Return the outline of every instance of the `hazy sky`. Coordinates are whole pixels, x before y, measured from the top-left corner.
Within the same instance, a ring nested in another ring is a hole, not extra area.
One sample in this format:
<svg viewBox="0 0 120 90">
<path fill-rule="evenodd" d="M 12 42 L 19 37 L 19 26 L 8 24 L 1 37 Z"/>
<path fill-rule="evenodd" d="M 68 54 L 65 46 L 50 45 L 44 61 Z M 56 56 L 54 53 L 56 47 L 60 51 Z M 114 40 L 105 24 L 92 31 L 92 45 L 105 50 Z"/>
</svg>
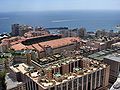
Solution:
<svg viewBox="0 0 120 90">
<path fill-rule="evenodd" d="M 57 10 L 120 10 L 120 0 L 0 0 L 0 12 L 9 12 L 13 11 L 11 12 L 16 11 L 42 11 Z"/>
</svg>

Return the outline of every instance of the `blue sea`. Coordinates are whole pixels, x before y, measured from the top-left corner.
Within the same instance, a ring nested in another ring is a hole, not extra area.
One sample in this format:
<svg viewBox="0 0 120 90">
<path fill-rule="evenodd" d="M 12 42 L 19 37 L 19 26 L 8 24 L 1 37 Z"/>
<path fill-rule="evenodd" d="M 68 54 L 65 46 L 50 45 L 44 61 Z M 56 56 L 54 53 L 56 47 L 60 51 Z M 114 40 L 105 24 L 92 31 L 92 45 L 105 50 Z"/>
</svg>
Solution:
<svg viewBox="0 0 120 90">
<path fill-rule="evenodd" d="M 86 31 L 96 31 L 98 29 L 115 30 L 116 30 L 115 27 L 116 25 L 120 24 L 120 11 L 42 11 L 40 12 L 14 12 L 0 13 L 0 33 L 6 32 L 10 32 L 11 30 L 11 24 L 17 23 L 21 24 L 25 24 L 33 26 L 33 27 L 38 26 L 46 27 L 47 28 L 62 27 L 77 28 L 84 27 L 88 30 Z"/>
</svg>

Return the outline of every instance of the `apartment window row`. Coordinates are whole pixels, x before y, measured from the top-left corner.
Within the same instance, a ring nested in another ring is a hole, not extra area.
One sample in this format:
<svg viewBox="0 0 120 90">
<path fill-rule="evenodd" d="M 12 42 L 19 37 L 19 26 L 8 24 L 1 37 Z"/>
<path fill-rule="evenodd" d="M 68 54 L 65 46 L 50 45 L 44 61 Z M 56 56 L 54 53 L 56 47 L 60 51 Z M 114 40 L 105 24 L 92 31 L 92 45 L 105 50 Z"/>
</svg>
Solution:
<svg viewBox="0 0 120 90">
<path fill-rule="evenodd" d="M 98 71 L 91 74 L 83 76 L 85 77 L 76 78 L 73 80 L 71 80 L 65 83 L 58 85 L 55 87 L 50 88 L 50 90 L 93 90 L 103 85 L 103 74 L 102 76 L 103 72 L 104 71 Z"/>
</svg>

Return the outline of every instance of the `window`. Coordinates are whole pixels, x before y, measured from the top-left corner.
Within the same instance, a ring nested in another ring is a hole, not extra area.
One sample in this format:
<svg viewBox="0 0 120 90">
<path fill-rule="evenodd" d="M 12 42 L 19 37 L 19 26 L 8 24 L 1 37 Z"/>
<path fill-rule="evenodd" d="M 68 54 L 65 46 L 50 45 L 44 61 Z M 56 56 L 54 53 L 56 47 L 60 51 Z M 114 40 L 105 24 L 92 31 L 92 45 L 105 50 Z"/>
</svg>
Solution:
<svg viewBox="0 0 120 90">
<path fill-rule="evenodd" d="M 96 83 L 96 87 L 99 87 L 99 73 L 100 71 L 97 72 Z"/>
<path fill-rule="evenodd" d="M 87 90 L 86 89 L 87 84 L 86 86 L 87 83 L 87 76 L 88 75 L 84 76 L 83 83 L 83 90 Z"/>
<path fill-rule="evenodd" d="M 61 85 L 58 85 L 57 88 L 57 90 L 61 90 Z"/>
<path fill-rule="evenodd" d="M 63 90 L 67 90 L 67 88 L 66 83 L 63 83 L 63 88 L 62 86 Z"/>
<path fill-rule="evenodd" d="M 86 90 L 90 90 L 91 88 L 91 74 L 89 74 L 88 77 L 88 89 Z"/>
<path fill-rule="evenodd" d="M 73 88 L 76 88 L 77 86 L 77 80 L 76 78 L 73 82 Z"/>
<path fill-rule="evenodd" d="M 92 89 L 95 89 L 95 72 L 93 73 L 92 82 Z"/>
<path fill-rule="evenodd" d="M 68 90 L 72 90 L 72 81 L 69 81 L 68 84 Z"/>
<path fill-rule="evenodd" d="M 78 90 L 82 90 L 82 78 L 83 77 L 79 78 Z"/>
</svg>

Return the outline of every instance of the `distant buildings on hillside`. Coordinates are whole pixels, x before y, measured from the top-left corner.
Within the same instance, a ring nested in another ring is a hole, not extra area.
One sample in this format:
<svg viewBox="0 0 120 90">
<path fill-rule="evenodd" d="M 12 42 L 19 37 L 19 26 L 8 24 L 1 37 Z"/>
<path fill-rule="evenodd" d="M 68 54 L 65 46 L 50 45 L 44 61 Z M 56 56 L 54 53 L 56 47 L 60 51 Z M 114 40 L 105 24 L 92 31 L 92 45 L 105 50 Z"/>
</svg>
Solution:
<svg viewBox="0 0 120 90">
<path fill-rule="evenodd" d="M 10 36 L 0 39 L 0 71 L 1 71 L 5 69 L 9 72 L 6 76 L 7 90 L 107 90 L 109 85 L 109 83 L 114 83 L 116 80 L 120 71 L 119 58 L 120 60 L 120 39 L 118 33 L 114 33 L 113 31 L 107 32 L 103 30 L 99 30 L 95 32 L 87 32 L 85 28 L 75 29 L 69 29 L 65 27 L 63 28 L 57 28 L 59 33 L 55 34 L 50 34 L 50 33 L 47 29 L 40 27 L 36 27 L 35 30 L 32 26 L 15 24 L 13 25 L 12 26 L 12 33 L 10 33 L 14 36 Z M 57 29 L 55 28 L 49 28 L 52 29 Z"/>
<path fill-rule="evenodd" d="M 11 35 L 14 36 L 19 36 L 32 37 L 44 35 L 49 34 L 49 32 L 43 28 L 41 27 L 37 27 L 36 26 L 35 31 L 33 27 L 27 25 L 13 24 L 12 26 L 12 30 Z"/>
<path fill-rule="evenodd" d="M 64 38 L 65 37 L 79 37 L 84 38 L 86 35 L 86 29 L 82 27 L 83 28 L 77 29 L 66 29 L 60 30 L 60 34 L 62 34 Z"/>
</svg>

